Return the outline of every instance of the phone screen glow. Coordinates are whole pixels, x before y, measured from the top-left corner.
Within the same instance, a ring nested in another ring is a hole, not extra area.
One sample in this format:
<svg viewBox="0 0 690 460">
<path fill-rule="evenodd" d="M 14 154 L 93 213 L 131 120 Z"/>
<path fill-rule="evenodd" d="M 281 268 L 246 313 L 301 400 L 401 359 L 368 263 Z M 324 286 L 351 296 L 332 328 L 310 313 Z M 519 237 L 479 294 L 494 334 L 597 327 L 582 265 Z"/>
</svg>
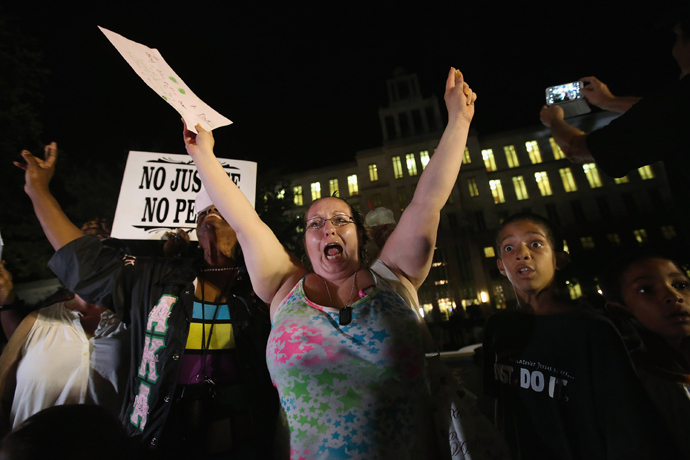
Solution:
<svg viewBox="0 0 690 460">
<path fill-rule="evenodd" d="M 582 84 L 578 81 L 547 88 L 547 104 L 553 104 L 571 101 L 582 97 L 580 90 Z"/>
</svg>

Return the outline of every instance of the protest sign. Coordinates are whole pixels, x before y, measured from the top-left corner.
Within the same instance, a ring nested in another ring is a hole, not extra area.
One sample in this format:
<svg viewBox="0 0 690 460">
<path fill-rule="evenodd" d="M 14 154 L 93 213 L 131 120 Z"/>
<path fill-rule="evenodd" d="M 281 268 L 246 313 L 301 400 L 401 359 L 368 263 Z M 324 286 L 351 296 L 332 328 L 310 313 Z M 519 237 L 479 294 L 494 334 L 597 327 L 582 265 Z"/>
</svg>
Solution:
<svg viewBox="0 0 690 460">
<path fill-rule="evenodd" d="M 99 28 L 135 71 L 144 81 L 150 87 L 180 113 L 188 128 L 197 134 L 196 125 L 200 124 L 203 129 L 210 131 L 215 128 L 231 124 L 233 122 L 218 113 L 198 98 L 164 60 L 158 50 L 147 47 L 99 26 Z"/>
<path fill-rule="evenodd" d="M 130 151 L 125 170 L 113 224 L 112 236 L 116 238 L 142 240 L 161 239 L 165 232 L 180 228 L 189 232 L 190 239 L 196 240 L 196 217 L 194 204 L 196 196 L 203 187 L 199 175 L 191 158 L 187 155 L 182 155 L 134 151 Z M 254 207 L 255 202 L 257 166 L 255 162 L 225 159 L 218 159 L 228 175 L 240 189 Z"/>
</svg>

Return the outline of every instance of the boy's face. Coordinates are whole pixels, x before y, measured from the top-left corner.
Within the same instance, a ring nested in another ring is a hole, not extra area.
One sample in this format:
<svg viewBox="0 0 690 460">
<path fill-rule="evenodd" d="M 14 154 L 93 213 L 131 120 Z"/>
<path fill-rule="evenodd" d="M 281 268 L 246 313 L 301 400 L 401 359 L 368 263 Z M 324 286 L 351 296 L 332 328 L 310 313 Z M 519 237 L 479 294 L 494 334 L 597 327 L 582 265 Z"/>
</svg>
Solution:
<svg viewBox="0 0 690 460">
<path fill-rule="evenodd" d="M 643 326 L 667 340 L 674 341 L 690 336 L 690 280 L 674 263 L 668 260 L 655 258 L 637 262 L 631 265 L 623 274 L 621 286 L 624 305 L 613 303 L 627 310 L 637 318 Z"/>
<path fill-rule="evenodd" d="M 557 267 L 556 256 L 546 231 L 542 225 L 528 220 L 514 222 L 508 225 L 501 231 L 498 240 L 500 244 L 500 254 L 497 264 L 501 273 L 508 278 L 516 291 L 528 293 L 537 293 L 543 290 L 553 282 Z"/>
</svg>

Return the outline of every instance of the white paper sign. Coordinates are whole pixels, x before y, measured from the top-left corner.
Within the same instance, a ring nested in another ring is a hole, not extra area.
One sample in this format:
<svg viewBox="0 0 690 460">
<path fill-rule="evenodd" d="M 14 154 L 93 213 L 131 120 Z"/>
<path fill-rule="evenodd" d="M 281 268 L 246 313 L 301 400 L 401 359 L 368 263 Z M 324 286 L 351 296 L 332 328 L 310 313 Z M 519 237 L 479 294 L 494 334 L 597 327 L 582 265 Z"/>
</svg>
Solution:
<svg viewBox="0 0 690 460">
<path fill-rule="evenodd" d="M 112 229 L 112 236 L 121 239 L 150 240 L 161 239 L 165 232 L 180 228 L 190 232 L 190 239 L 196 241 L 196 216 L 194 203 L 197 195 L 203 188 L 199 175 L 191 158 L 186 155 L 130 151 L 124 174 Z M 218 159 L 228 175 L 239 188 L 254 207 L 255 201 L 257 163 L 240 160 Z"/>
<path fill-rule="evenodd" d="M 99 26 L 99 28 L 135 71 L 154 91 L 171 105 L 184 119 L 188 128 L 196 133 L 196 125 L 200 124 L 205 130 L 210 131 L 218 127 L 228 125 L 232 123 L 198 98 L 164 60 L 158 50 L 147 47 Z"/>
</svg>

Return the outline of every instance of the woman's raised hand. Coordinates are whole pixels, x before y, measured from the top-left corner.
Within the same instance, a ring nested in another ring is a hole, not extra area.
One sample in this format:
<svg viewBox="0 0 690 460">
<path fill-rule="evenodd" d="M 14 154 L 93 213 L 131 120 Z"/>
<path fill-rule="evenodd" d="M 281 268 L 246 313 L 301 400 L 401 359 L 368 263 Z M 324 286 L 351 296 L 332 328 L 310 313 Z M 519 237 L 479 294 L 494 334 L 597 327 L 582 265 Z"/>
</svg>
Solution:
<svg viewBox="0 0 690 460">
<path fill-rule="evenodd" d="M 198 134 L 188 129 L 183 118 L 183 138 L 185 145 L 188 154 L 194 156 L 203 151 L 213 153 L 213 149 L 215 142 L 212 133 L 209 131 L 205 131 L 198 123 L 196 127 Z"/>
<path fill-rule="evenodd" d="M 462 73 L 458 70 L 451 67 L 448 76 L 446 84 L 446 88 L 444 97 L 449 115 L 449 122 L 456 117 L 461 117 L 468 122 L 472 120 L 474 113 L 474 106 L 477 96 L 471 89 L 469 85 L 465 82 Z"/>
</svg>

